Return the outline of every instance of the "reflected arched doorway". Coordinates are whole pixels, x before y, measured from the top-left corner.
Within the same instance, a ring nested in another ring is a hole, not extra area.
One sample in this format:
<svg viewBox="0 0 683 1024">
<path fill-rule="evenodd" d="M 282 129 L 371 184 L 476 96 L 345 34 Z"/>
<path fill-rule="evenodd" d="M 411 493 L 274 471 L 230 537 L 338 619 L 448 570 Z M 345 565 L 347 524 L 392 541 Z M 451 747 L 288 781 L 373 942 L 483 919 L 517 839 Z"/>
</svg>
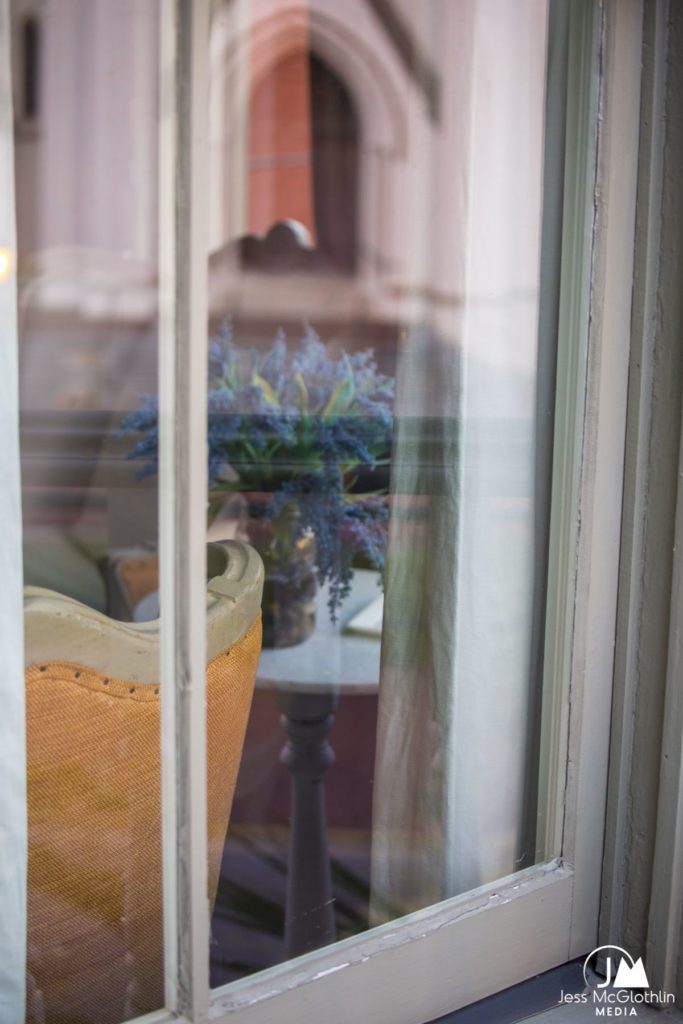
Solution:
<svg viewBox="0 0 683 1024">
<path fill-rule="evenodd" d="M 346 86 L 325 61 L 303 49 L 289 54 L 278 61 L 254 88 L 250 101 L 248 228 L 250 232 L 263 235 L 278 221 L 295 220 L 307 228 L 316 247 L 321 264 L 338 273 L 352 274 L 356 266 L 358 243 L 358 213 L 359 123 L 356 111 Z"/>
<path fill-rule="evenodd" d="M 312 54 L 309 60 L 313 149 L 313 180 L 314 212 L 318 245 L 321 252 L 338 270 L 349 273 L 355 269 L 357 253 L 359 134 L 358 118 L 349 93 L 344 84 L 326 63 Z"/>
</svg>

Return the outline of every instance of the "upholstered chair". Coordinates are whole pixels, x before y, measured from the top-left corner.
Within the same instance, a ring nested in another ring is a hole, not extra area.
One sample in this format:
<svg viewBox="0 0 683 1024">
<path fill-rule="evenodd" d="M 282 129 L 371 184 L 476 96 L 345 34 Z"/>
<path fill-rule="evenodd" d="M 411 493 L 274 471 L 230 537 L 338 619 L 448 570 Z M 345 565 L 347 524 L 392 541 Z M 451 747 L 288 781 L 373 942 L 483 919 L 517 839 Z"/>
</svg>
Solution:
<svg viewBox="0 0 683 1024">
<path fill-rule="evenodd" d="M 114 1024 L 163 1006 L 163 961 L 161 861 L 159 622 L 122 623 L 46 589 L 26 588 L 25 603 L 29 850 L 28 887 L 28 963 L 30 998 L 27 1018 L 48 1024 Z M 209 546 L 207 597 L 207 672 L 209 901 L 214 899 L 261 644 L 260 606 L 264 572 L 258 555 L 248 545 L 230 542 Z"/>
</svg>

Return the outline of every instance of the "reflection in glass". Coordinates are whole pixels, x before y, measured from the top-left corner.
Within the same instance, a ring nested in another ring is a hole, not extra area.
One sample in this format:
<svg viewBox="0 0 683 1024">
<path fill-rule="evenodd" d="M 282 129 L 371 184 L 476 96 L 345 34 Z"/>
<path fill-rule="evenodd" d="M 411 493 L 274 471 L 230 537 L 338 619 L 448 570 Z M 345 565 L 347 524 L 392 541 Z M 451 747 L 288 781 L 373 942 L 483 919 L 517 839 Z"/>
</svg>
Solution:
<svg viewBox="0 0 683 1024">
<path fill-rule="evenodd" d="M 485 0 L 407 4 L 314 0 L 298 6 L 261 1 L 215 4 L 211 33 L 210 158 L 210 535 L 249 538 L 278 581 L 266 589 L 263 618 L 287 623 L 284 634 L 265 637 L 212 925 L 212 984 L 223 983 L 514 872 L 556 851 L 536 850 L 536 800 L 555 330 L 538 331 L 548 4 L 540 0 L 505 6 Z M 363 544 L 348 526 L 354 505 L 374 508 Z M 368 373 L 387 383 L 382 397 L 363 392 L 356 375 L 363 359 Z M 344 428 L 373 440 L 351 451 Z M 552 277 L 556 253 L 545 253 L 545 281 Z M 311 337 L 321 346 L 314 361 L 305 356 Z M 349 517 L 337 514 L 340 494 Z"/>
<path fill-rule="evenodd" d="M 37 1024 L 114 1024 L 163 1005 L 159 732 L 158 625 L 141 636 L 121 621 L 144 588 L 157 538 L 156 481 L 137 481 L 116 431 L 123 414 L 137 404 L 140 393 L 157 393 L 156 183 L 158 4 L 153 0 L 117 3 L 52 0 L 38 5 L 12 0 L 17 206 L 22 483 L 24 549 L 29 856 L 28 881 L 28 1020 Z"/>
<path fill-rule="evenodd" d="M 397 3 L 217 0 L 210 37 L 209 477 L 208 538 L 249 541 L 260 553 L 268 574 L 262 611 L 266 630 L 227 840 L 213 843 L 217 881 L 211 944 L 211 984 L 222 984 L 510 873 L 556 851 L 535 851 L 539 705 L 554 338 L 538 331 L 547 9 L 544 0 Z M 158 615 L 156 424 L 157 3 L 54 0 L 41 6 L 30 74 L 17 65 L 17 151 L 26 583 L 47 587 L 118 620 L 144 622 Z M 115 1022 L 161 1001 L 158 927 L 142 958 L 125 933 L 132 919 L 128 875 L 158 837 L 155 814 L 119 797 L 110 780 L 110 756 L 130 773 L 138 726 L 130 727 L 127 745 L 98 758 L 105 740 L 92 733 L 101 842 L 93 864 L 90 818 L 61 836 L 53 820 L 42 831 L 80 873 L 108 891 L 95 944 L 77 890 L 47 893 L 69 911 L 41 910 L 45 921 L 68 920 L 75 948 L 106 949 L 112 964 L 86 985 L 59 960 L 59 941 L 29 961 L 38 993 L 59 977 L 63 1012 L 89 1021 L 105 1001 Z M 111 686 L 115 673 L 102 670 L 87 687 Z M 142 843 L 135 823 L 141 815 L 155 826 Z M 68 764 L 61 777 L 79 779 L 82 765 Z M 147 762 L 151 792 L 157 791 L 156 769 Z M 157 892 L 149 913 L 161 920 Z M 13 0 L 19 25 L 26 4 Z"/>
</svg>

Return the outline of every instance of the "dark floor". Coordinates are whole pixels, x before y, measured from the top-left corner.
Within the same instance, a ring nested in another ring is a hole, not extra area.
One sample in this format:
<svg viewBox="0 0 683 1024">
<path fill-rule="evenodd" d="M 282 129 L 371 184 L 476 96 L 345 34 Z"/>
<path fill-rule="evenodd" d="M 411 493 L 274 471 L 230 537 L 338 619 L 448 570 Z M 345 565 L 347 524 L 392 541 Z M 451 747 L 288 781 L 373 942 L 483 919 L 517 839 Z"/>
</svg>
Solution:
<svg viewBox="0 0 683 1024">
<path fill-rule="evenodd" d="M 550 971 L 545 972 L 509 989 L 441 1018 L 430 1024 L 514 1024 L 542 1011 L 557 1006 L 560 992 L 575 993 L 582 991 L 585 986 L 582 969 L 584 961 L 576 960 Z"/>
<path fill-rule="evenodd" d="M 279 963 L 284 959 L 284 917 L 287 853 L 287 828 L 275 827 L 262 829 L 234 828 L 225 848 L 215 908 L 212 920 L 211 985 L 216 987 Z M 369 845 L 364 835 L 356 836 L 349 832 L 331 830 L 329 837 L 337 940 L 366 930 L 368 925 L 369 867 Z"/>
</svg>

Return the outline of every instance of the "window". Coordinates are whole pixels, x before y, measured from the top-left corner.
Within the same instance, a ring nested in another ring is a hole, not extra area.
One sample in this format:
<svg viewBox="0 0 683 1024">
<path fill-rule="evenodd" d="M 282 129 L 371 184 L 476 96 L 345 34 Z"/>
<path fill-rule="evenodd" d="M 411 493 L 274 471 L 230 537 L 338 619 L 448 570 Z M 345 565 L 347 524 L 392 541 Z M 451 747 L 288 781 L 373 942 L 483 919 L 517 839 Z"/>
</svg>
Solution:
<svg viewBox="0 0 683 1024">
<path fill-rule="evenodd" d="M 107 877 L 109 926 L 95 934 L 120 944 L 108 980 L 117 994 L 74 990 L 86 1017 L 125 1020 L 150 1010 L 218 1020 L 299 1020 L 302 1000 L 346 1020 L 365 1009 L 386 1020 L 434 1017 L 593 946 L 603 811 L 614 602 L 626 376 L 635 154 L 621 148 L 618 126 L 633 117 L 638 97 L 613 83 L 629 76 L 625 45 L 639 39 L 635 15 L 609 10 L 603 27 L 596 4 L 422 5 L 419 11 L 349 0 L 338 9 L 151 1 L 141 6 L 97 5 L 72 22 L 48 2 L 43 27 L 44 133 L 33 163 L 41 218 L 30 220 L 31 178 L 17 174 L 26 569 L 104 616 L 162 617 L 131 636 L 160 636 L 152 658 L 160 696 L 161 776 L 149 775 L 162 809 L 136 811 L 164 867 L 135 875 L 157 939 L 128 949 L 117 925 L 131 918 L 129 883 Z M 274 647 L 263 652 L 227 854 L 211 839 L 214 741 L 206 724 L 207 664 L 212 665 L 211 598 L 206 589 L 207 503 L 211 538 L 250 538 L 266 566 L 263 619 Z M 294 796 L 292 828 L 266 831 L 243 799 L 249 787 L 262 797 L 267 773 Z M 298 221 L 279 251 L 286 264 L 254 275 L 238 257 L 250 236 L 267 236 L 280 220 Z M 100 648 L 90 690 L 124 683 L 131 696 L 150 681 L 106 670 L 116 644 Z M 297 249 L 316 251 L 337 273 L 282 272 Z M 145 844 L 116 824 L 96 833 L 91 846 L 124 843 L 135 861 Z M 29 772 L 29 893 L 36 894 L 34 779 Z M 272 945 L 264 941 L 274 884 L 285 890 Z M 29 951 L 36 1000 L 41 969 L 67 984 L 54 956 L 39 964 Z M 593 221 L 596 166 L 610 217 Z M 87 562 L 81 577 L 55 560 L 54 553 Z M 125 775 L 135 730 L 115 749 Z M 599 98 L 615 133 L 597 137 Z M 97 806 L 105 818 L 115 792 L 103 781 Z M 493 979 L 481 963 L 482 944 L 501 966 Z M 138 973 L 120 986 L 115 974 L 133 960 Z M 205 894 L 218 890 L 212 931 Z M 386 593 L 381 613 L 376 577 L 384 568 Z M 257 852 L 260 872 L 249 879 L 248 851 Z M 428 964 L 429 994 L 413 982 Z M 330 743 L 348 780 L 330 767 Z M 268 767 L 284 744 L 284 767 Z M 29 664 L 40 686 L 43 659 Z"/>
</svg>

